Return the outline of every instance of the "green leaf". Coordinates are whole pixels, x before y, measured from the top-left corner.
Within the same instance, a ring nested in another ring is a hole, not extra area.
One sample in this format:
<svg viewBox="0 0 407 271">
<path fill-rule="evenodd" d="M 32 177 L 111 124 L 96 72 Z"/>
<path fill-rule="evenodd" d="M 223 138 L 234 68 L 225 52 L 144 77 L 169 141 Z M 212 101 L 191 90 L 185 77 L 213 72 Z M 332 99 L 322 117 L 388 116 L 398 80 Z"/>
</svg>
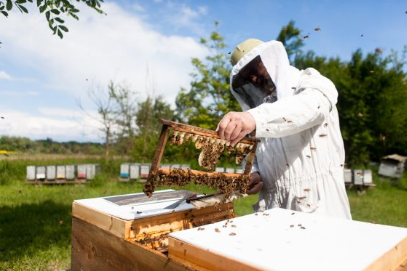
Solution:
<svg viewBox="0 0 407 271">
<path fill-rule="evenodd" d="M 74 18 L 78 20 L 79 19 L 78 16 L 73 13 L 67 13 L 70 15 Z"/>
<path fill-rule="evenodd" d="M 53 19 L 57 20 L 56 21 L 62 24 L 64 23 L 64 20 L 60 19 L 62 18 L 57 17 Z"/>
<path fill-rule="evenodd" d="M 25 13 L 29 13 L 28 12 L 27 8 L 22 5 L 18 5 L 18 6 L 20 10 L 21 11 Z"/>
<path fill-rule="evenodd" d="M 43 1 L 44 0 L 37 0 L 37 7 L 39 7 Z"/>
<path fill-rule="evenodd" d="M 6 7 L 6 8 L 9 12 L 12 8 L 12 1 L 11 0 L 7 0 Z"/>
<path fill-rule="evenodd" d="M 6 17 L 8 17 L 8 13 L 5 11 L 1 11 L 2 14 Z"/>
<path fill-rule="evenodd" d="M 68 32 L 69 31 L 68 28 L 63 25 L 59 25 L 59 28 L 65 32 Z"/>
<path fill-rule="evenodd" d="M 58 31 L 58 36 L 62 39 L 63 38 L 63 34 L 59 29 Z"/>
<path fill-rule="evenodd" d="M 45 4 L 39 8 L 40 13 L 42 13 L 46 10 L 48 6 L 47 7 L 47 3 L 43 3 Z"/>
<path fill-rule="evenodd" d="M 51 12 L 54 14 L 59 15 L 60 13 L 60 11 L 56 9 L 52 9 Z"/>
<path fill-rule="evenodd" d="M 50 11 L 47 11 L 46 14 L 47 21 L 51 20 L 50 19 Z"/>
</svg>

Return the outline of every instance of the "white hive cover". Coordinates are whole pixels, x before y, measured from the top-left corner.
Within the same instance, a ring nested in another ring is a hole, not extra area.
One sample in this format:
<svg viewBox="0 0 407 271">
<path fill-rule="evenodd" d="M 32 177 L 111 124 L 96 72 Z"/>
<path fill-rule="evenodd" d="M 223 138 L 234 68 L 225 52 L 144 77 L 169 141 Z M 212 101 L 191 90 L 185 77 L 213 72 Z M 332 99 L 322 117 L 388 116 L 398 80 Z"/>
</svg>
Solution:
<svg viewBox="0 0 407 271">
<path fill-rule="evenodd" d="M 193 193 L 185 190 L 176 191 L 172 190 L 162 190 L 154 192 L 153 196 L 149 198 L 143 193 L 139 193 L 113 196 L 76 200 L 74 202 L 99 212 L 111 215 L 126 220 L 132 220 L 169 213 L 186 210 L 195 208 L 190 204 L 186 203 L 183 198 L 193 195 Z M 171 205 L 177 205 L 178 202 L 182 202 L 177 206 L 171 208 Z"/>
<path fill-rule="evenodd" d="M 244 263 L 262 270 L 284 271 L 313 270 L 311 271 L 333 270 L 342 271 L 363 270 L 402 241 L 406 244 L 407 228 L 402 228 L 326 217 L 276 208 L 265 212 L 243 216 L 232 219 L 227 223 L 224 221 L 200 227 L 205 229 L 195 228 L 171 233 L 170 237 L 176 238 L 184 243 L 191 244 L 203 250 L 202 257 L 205 261 L 205 253 L 213 253 L 221 255 L 228 259 Z"/>
</svg>

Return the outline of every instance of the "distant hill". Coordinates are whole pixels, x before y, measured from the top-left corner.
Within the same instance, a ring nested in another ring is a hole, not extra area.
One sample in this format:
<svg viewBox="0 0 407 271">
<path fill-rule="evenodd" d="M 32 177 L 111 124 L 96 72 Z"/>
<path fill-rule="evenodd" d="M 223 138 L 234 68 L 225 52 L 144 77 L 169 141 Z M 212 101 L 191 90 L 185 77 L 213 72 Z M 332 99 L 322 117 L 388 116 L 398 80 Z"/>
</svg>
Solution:
<svg viewBox="0 0 407 271">
<path fill-rule="evenodd" d="M 56 142 L 49 138 L 42 140 L 32 140 L 28 138 L 22 137 L 18 137 L 0 136 L 0 151 L 7 153 L 14 152 L 19 154 L 28 153 L 61 154 L 77 154 L 98 155 L 102 155 L 104 152 L 104 147 L 102 143 L 88 142 L 78 142 L 74 141 L 64 142 Z"/>
</svg>

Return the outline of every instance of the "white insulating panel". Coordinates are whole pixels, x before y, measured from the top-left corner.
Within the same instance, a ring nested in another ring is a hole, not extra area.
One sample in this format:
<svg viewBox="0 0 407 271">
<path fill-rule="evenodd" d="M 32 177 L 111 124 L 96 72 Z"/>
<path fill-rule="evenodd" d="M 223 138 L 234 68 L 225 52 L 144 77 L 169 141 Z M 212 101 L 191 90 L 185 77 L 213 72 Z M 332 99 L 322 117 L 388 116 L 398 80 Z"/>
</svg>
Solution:
<svg viewBox="0 0 407 271">
<path fill-rule="evenodd" d="M 26 179 L 30 181 L 34 181 L 36 177 L 35 174 L 36 171 L 36 167 L 34 166 L 27 166 Z"/>
<path fill-rule="evenodd" d="M 354 184 L 357 185 L 363 185 L 363 178 L 364 180 L 363 170 L 359 169 L 354 169 L 353 172 Z"/>
<path fill-rule="evenodd" d="M 240 168 L 238 168 L 237 170 L 236 168 L 236 173 L 241 174 L 245 173 L 244 172 L 244 170 Z"/>
<path fill-rule="evenodd" d="M 170 233 L 170 237 L 176 238 L 186 244 L 190 244 L 203 250 L 201 256 L 205 262 L 205 253 L 212 253 L 264 270 L 271 270 L 296 271 L 301 270 L 324 271 L 342 271 L 363 270 L 384 254 L 392 249 L 402 241 L 407 242 L 407 228 L 395 227 L 321 216 L 276 208 L 264 212 L 239 217 L 232 219 L 228 222 L 224 221 L 202 226 L 203 230 L 196 228 Z"/>
<path fill-rule="evenodd" d="M 235 173 L 235 169 L 233 168 L 225 168 L 225 172 L 228 173 Z"/>
<path fill-rule="evenodd" d="M 133 179 L 134 180 L 139 178 L 140 174 L 140 165 L 138 164 L 130 164 L 129 168 L 130 170 L 130 179 Z"/>
<path fill-rule="evenodd" d="M 64 165 L 58 165 L 56 169 L 56 173 L 57 171 L 56 175 L 57 179 L 65 179 L 66 177 L 66 166 Z"/>
<path fill-rule="evenodd" d="M 71 180 L 75 179 L 75 165 L 67 165 L 65 166 L 66 172 L 66 179 Z"/>
<path fill-rule="evenodd" d="M 46 166 L 46 179 L 49 180 L 54 180 L 56 177 L 56 166 L 52 165 L 48 165 L 50 166 Z"/>
<path fill-rule="evenodd" d="M 352 170 L 350 169 L 344 169 L 344 180 L 346 184 L 348 184 L 352 183 Z"/>
<path fill-rule="evenodd" d="M 364 170 L 364 178 L 363 180 L 364 184 L 372 184 L 372 170 Z"/>
<path fill-rule="evenodd" d="M 225 168 L 223 167 L 216 167 L 215 170 L 217 172 L 225 172 Z"/>
<path fill-rule="evenodd" d="M 128 163 L 124 163 L 120 165 L 120 174 L 129 174 L 129 170 L 130 164 Z"/>
<path fill-rule="evenodd" d="M 45 179 L 46 175 L 46 167 L 44 166 L 36 166 L 36 179 Z"/>
<path fill-rule="evenodd" d="M 140 177 L 143 178 L 148 178 L 149 173 L 150 169 L 151 166 L 149 165 L 141 165 L 140 168 Z"/>
<path fill-rule="evenodd" d="M 115 196 L 75 200 L 74 202 L 99 212 L 107 214 L 127 220 L 137 219 L 169 213 L 191 209 L 194 209 L 193 205 L 189 204 L 181 197 L 176 197 L 159 200 L 154 200 L 137 203 L 131 203 L 131 197 L 134 196 L 149 198 L 143 193 L 137 193 L 133 194 L 119 195 Z M 126 202 L 126 198 L 130 199 L 128 204 L 117 204 L 113 199 L 121 196 Z M 153 195 L 162 193 L 175 192 L 174 190 L 163 190 L 159 191 L 155 191 Z M 178 202 L 182 202 L 173 208 L 167 208 Z"/>
</svg>

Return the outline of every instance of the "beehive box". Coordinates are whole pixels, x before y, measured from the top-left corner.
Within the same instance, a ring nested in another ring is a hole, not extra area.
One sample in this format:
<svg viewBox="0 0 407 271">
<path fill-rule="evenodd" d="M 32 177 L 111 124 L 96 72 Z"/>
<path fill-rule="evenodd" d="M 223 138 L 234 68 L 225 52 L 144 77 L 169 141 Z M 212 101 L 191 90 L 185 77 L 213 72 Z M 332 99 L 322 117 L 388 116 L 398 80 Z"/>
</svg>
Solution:
<svg viewBox="0 0 407 271">
<path fill-rule="evenodd" d="M 73 202 L 72 221 L 72 271 L 83 270 L 172 270 L 194 270 L 182 263 L 169 260 L 167 248 L 169 233 L 201 226 L 234 217 L 232 204 L 221 204 L 216 207 L 208 207 L 197 209 L 181 200 L 190 195 L 190 192 L 166 190 L 155 192 L 151 198 L 146 197 L 143 193 L 100 198 L 77 200 Z"/>
<path fill-rule="evenodd" d="M 394 227 L 322 216 L 275 208 L 264 212 L 248 215 L 187 230 L 170 233 L 168 250 L 169 258 L 183 263 L 198 270 L 206 270 L 227 271 L 231 270 L 242 271 L 278 270 L 291 271 L 305 270 L 322 271 L 328 270 L 333 271 L 356 271 L 407 270 L 407 228 Z"/>
</svg>

